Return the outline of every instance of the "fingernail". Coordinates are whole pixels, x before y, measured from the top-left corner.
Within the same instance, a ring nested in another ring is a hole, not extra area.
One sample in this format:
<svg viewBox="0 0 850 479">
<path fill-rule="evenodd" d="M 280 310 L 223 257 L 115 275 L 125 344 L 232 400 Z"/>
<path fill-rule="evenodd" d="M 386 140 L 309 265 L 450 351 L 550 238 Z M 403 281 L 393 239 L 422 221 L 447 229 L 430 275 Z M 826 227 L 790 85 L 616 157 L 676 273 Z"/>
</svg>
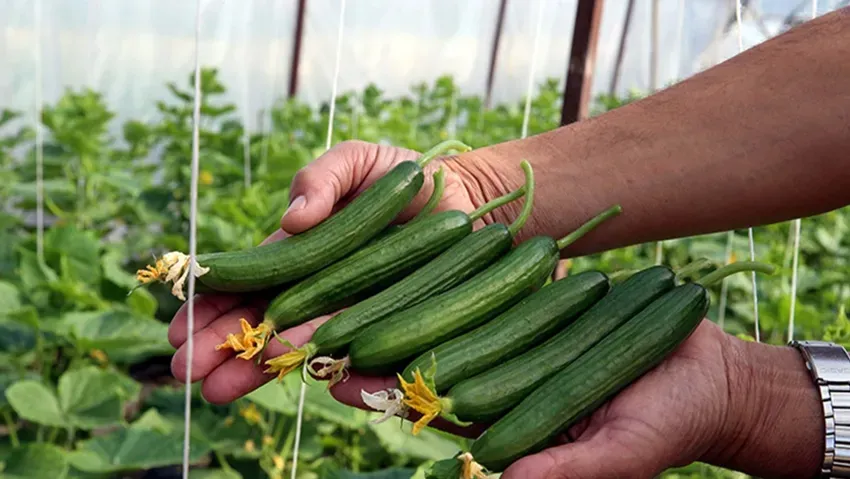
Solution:
<svg viewBox="0 0 850 479">
<path fill-rule="evenodd" d="M 306 199 L 303 195 L 299 195 L 291 202 L 289 206 L 285 212 L 283 216 L 285 216 L 291 212 L 303 209 L 306 204 Z"/>
</svg>

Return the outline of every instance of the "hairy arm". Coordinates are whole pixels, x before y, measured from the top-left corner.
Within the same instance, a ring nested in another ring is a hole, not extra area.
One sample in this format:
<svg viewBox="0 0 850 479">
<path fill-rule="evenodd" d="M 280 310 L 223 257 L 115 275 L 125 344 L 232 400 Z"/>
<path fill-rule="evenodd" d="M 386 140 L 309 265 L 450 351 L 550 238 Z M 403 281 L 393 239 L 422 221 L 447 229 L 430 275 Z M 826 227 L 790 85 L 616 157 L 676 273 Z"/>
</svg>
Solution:
<svg viewBox="0 0 850 479">
<path fill-rule="evenodd" d="M 787 32 L 655 95 L 605 114 L 540 135 L 479 149 L 452 159 L 452 166 L 484 193 L 475 201 L 482 203 L 522 184 L 518 163 L 526 157 L 536 170 L 537 188 L 534 213 L 519 239 L 538 233 L 561 237 L 595 214 L 617 202 L 624 207 L 623 216 L 596 229 L 564 252 L 571 257 L 646 242 L 767 224 L 823 213 L 850 203 L 850 91 L 847 87 L 850 69 L 850 9 L 840 10 Z M 517 213 L 520 203 L 497 210 L 495 221 L 510 221 Z"/>
</svg>

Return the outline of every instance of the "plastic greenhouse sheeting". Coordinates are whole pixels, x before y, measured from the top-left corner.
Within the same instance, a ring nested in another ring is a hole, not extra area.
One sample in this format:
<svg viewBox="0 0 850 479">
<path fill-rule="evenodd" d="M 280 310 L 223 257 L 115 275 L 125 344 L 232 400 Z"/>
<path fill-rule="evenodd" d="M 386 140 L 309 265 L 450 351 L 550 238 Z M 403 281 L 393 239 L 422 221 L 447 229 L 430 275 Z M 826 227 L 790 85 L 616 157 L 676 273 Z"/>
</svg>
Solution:
<svg viewBox="0 0 850 479">
<path fill-rule="evenodd" d="M 120 120 L 132 117 L 143 120 L 156 114 L 155 102 L 166 97 L 165 82 L 184 82 L 191 69 L 194 52 L 194 0 L 41 0 L 41 57 L 44 103 L 54 102 L 65 89 L 86 86 L 102 92 Z M 415 82 L 431 82 L 440 75 L 452 74 L 464 94 L 484 93 L 499 0 L 348 0 L 338 89 L 342 92 L 374 83 L 391 95 L 407 92 Z M 232 101 L 240 107 L 250 128 L 257 129 L 258 112 L 286 94 L 290 72 L 297 0 L 207 0 L 203 2 L 201 53 L 202 65 L 218 67 Z M 535 81 L 565 77 L 577 0 L 509 0 L 495 76 L 493 102 L 517 101 L 525 94 L 538 8 L 545 8 Z M 659 88 L 731 56 L 738 51 L 734 23 L 723 36 L 722 28 L 734 19 L 734 0 L 659 0 Z M 35 0 L 0 0 L 0 107 L 32 113 L 36 57 Z M 307 0 L 298 96 L 312 103 L 327 101 L 330 94 L 340 0 Z M 628 38 L 618 91 L 648 90 L 652 0 L 637 0 Z M 593 84 L 594 94 L 607 92 L 613 70 L 628 0 L 605 0 Z M 809 8 L 810 0 L 748 1 L 762 14 L 745 16 L 744 46 L 753 46 L 781 30 L 781 19 L 794 10 Z M 840 1 L 819 0 L 821 14 L 837 7 Z"/>
</svg>

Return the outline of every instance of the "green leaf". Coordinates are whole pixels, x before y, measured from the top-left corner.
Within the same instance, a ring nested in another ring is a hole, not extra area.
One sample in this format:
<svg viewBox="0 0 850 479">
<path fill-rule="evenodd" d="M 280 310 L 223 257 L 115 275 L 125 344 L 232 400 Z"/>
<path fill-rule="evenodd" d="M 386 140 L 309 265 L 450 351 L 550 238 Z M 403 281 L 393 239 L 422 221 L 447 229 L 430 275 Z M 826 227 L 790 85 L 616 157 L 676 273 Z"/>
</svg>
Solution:
<svg viewBox="0 0 850 479">
<path fill-rule="evenodd" d="M 36 345 L 36 334 L 32 327 L 25 324 L 0 317 L 0 351 L 7 353 L 17 354 L 29 351 L 34 349 Z"/>
<path fill-rule="evenodd" d="M 191 470 L 189 473 L 189 479 L 242 479 L 243 477 L 240 473 L 232 469 L 229 470 L 225 469 L 202 469 L 198 470 Z"/>
<path fill-rule="evenodd" d="M 129 399 L 137 396 L 141 386 L 128 377 L 116 372 L 102 370 L 94 366 L 90 366 L 67 372 L 60 377 L 58 385 L 59 404 L 67 418 L 68 422 L 80 429 L 87 430 L 105 426 L 120 424 L 124 421 L 122 417 L 124 403 Z"/>
<path fill-rule="evenodd" d="M 386 449 L 395 454 L 425 460 L 438 460 L 455 455 L 461 447 L 459 442 L 430 429 L 423 429 L 416 437 L 401 427 L 397 421 L 388 421 L 378 424 L 368 424 Z"/>
<path fill-rule="evenodd" d="M 79 443 L 77 449 L 69 454 L 69 460 L 72 466 L 85 472 L 112 473 L 176 465 L 182 463 L 183 435 L 182 429 L 174 428 L 152 427 L 152 423 L 162 426 L 162 422 L 152 421 L 147 413 L 144 417 L 129 427 L 101 436 L 97 436 Z M 210 445 L 200 442 L 191 442 L 190 461 L 199 461 L 211 451 Z"/>
<path fill-rule="evenodd" d="M 32 251 L 20 249 L 19 251 L 21 258 L 18 268 L 18 275 L 24 287 L 25 291 L 31 293 L 43 288 L 48 284 L 58 280 L 58 276 L 55 271 L 39 260 L 36 254 Z"/>
<path fill-rule="evenodd" d="M 63 256 L 68 258 L 67 263 L 68 273 L 70 277 L 78 281 L 93 285 L 99 284 L 101 276 L 100 263 L 100 244 L 93 234 L 81 231 L 71 226 L 51 228 L 45 236 L 45 257 L 53 264 Z"/>
<path fill-rule="evenodd" d="M 126 360 L 137 355 L 162 353 L 167 354 L 174 350 L 167 340 L 167 325 L 150 317 L 143 317 L 129 311 L 114 310 L 101 312 L 82 312 L 68 313 L 62 316 L 60 327 L 81 350 L 101 349 L 115 360 Z"/>
<path fill-rule="evenodd" d="M 17 309 L 21 307 L 20 293 L 15 285 L 6 281 L 0 281 L 0 315 L 4 314 Z"/>
<path fill-rule="evenodd" d="M 100 262 L 102 267 L 104 278 L 109 281 L 121 287 L 132 289 L 137 283 L 135 276 L 125 271 L 122 266 L 122 253 L 117 250 L 110 250 L 103 255 Z"/>
<path fill-rule="evenodd" d="M 69 466 L 65 451 L 51 444 L 37 443 L 25 444 L 22 448 L 12 450 L 8 457 L 4 458 L 1 476 L 5 479 L 64 479 L 68 476 Z"/>
<path fill-rule="evenodd" d="M 126 302 L 130 309 L 144 316 L 154 317 L 158 307 L 158 302 L 155 296 L 151 292 L 144 288 L 135 289 L 127 298 Z"/>
<path fill-rule="evenodd" d="M 22 380 L 15 383 L 6 390 L 6 396 L 13 409 L 23 419 L 40 424 L 59 427 L 67 427 L 68 425 L 54 392 L 41 382 L 34 380 Z"/>
</svg>

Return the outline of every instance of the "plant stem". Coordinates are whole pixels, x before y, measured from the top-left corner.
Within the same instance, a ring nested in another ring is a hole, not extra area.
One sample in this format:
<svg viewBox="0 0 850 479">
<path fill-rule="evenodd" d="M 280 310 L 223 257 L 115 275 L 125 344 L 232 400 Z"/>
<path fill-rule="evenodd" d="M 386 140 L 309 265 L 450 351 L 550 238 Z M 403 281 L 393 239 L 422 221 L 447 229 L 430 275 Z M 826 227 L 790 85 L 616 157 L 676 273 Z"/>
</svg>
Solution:
<svg viewBox="0 0 850 479">
<path fill-rule="evenodd" d="M 741 261 L 726 265 L 700 278 L 696 282 L 704 286 L 708 286 L 726 277 L 736 273 L 748 271 L 759 272 L 766 274 L 773 274 L 776 270 L 775 266 L 768 264 L 750 261 Z"/>
<path fill-rule="evenodd" d="M 436 145 L 421 155 L 417 162 L 420 167 L 424 167 L 433 159 L 450 150 L 456 150 L 460 152 L 466 152 L 471 150 L 471 147 L 457 140 L 447 140 Z"/>
<path fill-rule="evenodd" d="M 437 207 L 442 198 L 445 187 L 445 175 L 444 170 L 441 166 L 433 176 L 434 184 L 434 188 L 432 193 L 424 207 L 420 211 L 408 224 L 411 223 L 428 215 Z"/>
<path fill-rule="evenodd" d="M 685 278 L 696 273 L 701 270 L 710 266 L 714 263 L 707 258 L 700 258 L 680 268 L 676 276 L 679 279 Z"/>
<path fill-rule="evenodd" d="M 58 436 L 60 429 L 57 427 L 52 427 L 50 433 L 48 437 L 48 442 L 53 444 L 56 440 Z"/>
<path fill-rule="evenodd" d="M 513 238 L 524 226 L 530 216 L 533 209 L 535 188 L 535 179 L 533 170 L 530 164 L 527 160 L 523 160 L 520 165 L 524 171 L 525 179 L 525 184 L 522 189 L 525 194 L 525 201 L 523 207 L 518 216 L 508 228 L 509 232 Z"/>
<path fill-rule="evenodd" d="M 17 433 L 17 425 L 13 418 L 7 409 L 3 409 L 3 416 L 9 431 L 10 440 L 14 448 L 20 447 L 19 439 Z"/>
<path fill-rule="evenodd" d="M 523 169 L 526 170 L 526 184 L 518 189 L 503 196 L 494 199 L 484 204 L 469 214 L 470 220 L 476 221 L 492 211 L 525 195 L 527 199 L 526 204 L 530 196 L 526 194 L 529 190 L 529 175 L 532 175 L 530 183 L 532 184 L 531 190 L 533 195 L 533 174 L 527 162 L 523 162 Z M 522 227 L 528 215 L 523 216 L 522 213 L 514 223 L 518 223 L 517 230 Z M 523 212 L 526 211 L 524 207 Z"/>
<path fill-rule="evenodd" d="M 600 224 L 615 216 L 619 215 L 622 211 L 621 205 L 615 205 L 599 214 L 568 235 L 557 241 L 557 246 L 559 250 L 564 248 L 573 243 L 595 228 Z"/>
</svg>

